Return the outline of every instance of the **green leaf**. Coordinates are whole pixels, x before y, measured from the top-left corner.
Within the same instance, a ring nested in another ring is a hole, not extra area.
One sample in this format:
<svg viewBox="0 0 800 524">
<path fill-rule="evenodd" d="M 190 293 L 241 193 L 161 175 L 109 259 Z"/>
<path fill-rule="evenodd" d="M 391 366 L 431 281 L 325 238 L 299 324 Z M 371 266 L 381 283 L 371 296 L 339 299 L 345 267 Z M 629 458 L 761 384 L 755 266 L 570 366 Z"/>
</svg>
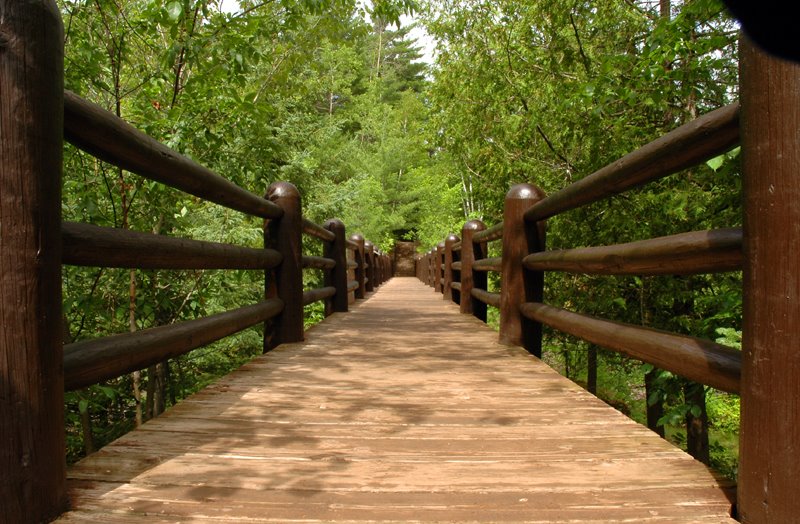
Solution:
<svg viewBox="0 0 800 524">
<path fill-rule="evenodd" d="M 116 392 L 113 388 L 106 386 L 99 386 L 99 387 L 104 394 L 111 400 L 115 400 L 116 396 Z"/>
<path fill-rule="evenodd" d="M 78 408 L 80 413 L 82 413 L 82 414 L 87 412 L 89 403 L 87 399 L 81 399 L 78 404 Z"/>
<path fill-rule="evenodd" d="M 720 155 L 707 161 L 706 163 L 712 170 L 717 171 L 723 164 L 725 159 L 725 155 Z"/>
<path fill-rule="evenodd" d="M 176 20 L 182 15 L 183 9 L 181 3 L 175 1 L 168 4 L 166 8 L 169 16 L 172 20 Z"/>
</svg>

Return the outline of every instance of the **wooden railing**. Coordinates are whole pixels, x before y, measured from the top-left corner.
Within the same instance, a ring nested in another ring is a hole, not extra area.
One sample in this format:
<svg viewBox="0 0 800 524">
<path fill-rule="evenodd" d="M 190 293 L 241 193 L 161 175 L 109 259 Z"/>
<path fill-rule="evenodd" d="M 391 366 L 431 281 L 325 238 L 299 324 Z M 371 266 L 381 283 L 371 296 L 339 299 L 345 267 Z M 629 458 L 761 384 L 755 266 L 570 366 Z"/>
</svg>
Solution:
<svg viewBox="0 0 800 524">
<path fill-rule="evenodd" d="M 301 196 L 292 183 L 274 182 L 263 197 L 250 192 L 149 137 L 111 113 L 63 89 L 63 44 L 59 14 L 50 2 L 28 2 L 20 10 L 9 6 L 0 22 L 0 286 L 0 379 L 0 443 L 0 522 L 43 522 L 67 508 L 64 429 L 64 391 L 85 387 L 161 362 L 263 322 L 265 352 L 281 344 L 304 340 L 304 306 L 324 300 L 326 315 L 348 311 L 349 300 L 361 299 L 391 277 L 389 258 L 358 234 L 347 239 L 343 222 L 333 219 L 320 226 L 302 217 Z M 261 302 L 204 318 L 63 345 L 61 264 L 136 269 L 208 269 L 265 271 L 265 294 Z M 61 222 L 60 192 L 64 139 L 105 162 L 203 199 L 265 220 L 263 249 L 171 237 L 81 223 Z M 303 290 L 303 269 L 324 271 L 323 288 Z M 303 233 L 322 242 L 322 256 L 303 256 Z M 13 42 L 14 53 L 5 52 Z"/>
<path fill-rule="evenodd" d="M 180 355 L 260 323 L 275 320 L 265 325 L 264 346 L 265 352 L 281 343 L 303 340 L 303 306 L 325 300 L 325 313 L 346 312 L 348 308 L 347 250 L 358 251 L 358 267 L 369 267 L 376 256 L 371 250 L 365 257 L 363 241 L 346 243 L 344 223 L 333 219 L 321 226 L 302 217 L 301 197 L 294 185 L 278 181 L 269 187 L 266 197 L 260 197 L 245 190 L 140 132 L 113 114 L 69 92 L 65 92 L 65 138 L 78 147 L 111 164 L 229 208 L 265 219 L 264 249 L 257 249 L 67 222 L 62 225 L 63 264 L 138 269 L 251 269 L 267 271 L 264 302 L 200 319 L 69 344 L 64 347 L 64 378 L 66 390 L 82 388 Z M 324 270 L 324 288 L 303 290 L 303 269 Z M 322 241 L 324 256 L 303 256 L 302 251 L 302 234 Z M 360 278 L 371 274 L 356 270 Z"/>
<path fill-rule="evenodd" d="M 743 519 L 761 522 L 792 520 L 800 510 L 797 498 L 791 494 L 800 462 L 799 439 L 800 361 L 796 347 L 800 336 L 800 228 L 800 145 L 797 141 L 800 124 L 800 104 L 794 94 L 800 89 L 800 68 L 766 56 L 743 40 L 741 110 L 738 103 L 720 108 L 682 126 L 548 197 L 528 183 L 516 185 L 506 194 L 503 222 L 488 228 L 477 219 L 464 224 L 460 239 L 452 235 L 417 259 L 417 277 L 460 306 L 460 311 L 486 321 L 487 305 L 499 308 L 499 337 L 502 342 L 519 345 L 540 358 L 542 347 L 542 324 L 720 390 L 742 394 L 742 420 L 738 496 L 738 510 Z M 549 251 L 545 250 L 545 220 L 673 174 L 716 157 L 740 143 L 740 129 L 745 183 L 744 228 L 691 232 L 618 245 Z M 680 275 L 737 271 L 744 269 L 743 352 L 707 340 L 598 318 L 548 305 L 543 300 L 545 271 L 610 275 Z M 499 294 L 486 289 L 490 270 L 502 274 Z M 502 257 L 488 259 L 487 242 L 502 241 Z"/>
</svg>

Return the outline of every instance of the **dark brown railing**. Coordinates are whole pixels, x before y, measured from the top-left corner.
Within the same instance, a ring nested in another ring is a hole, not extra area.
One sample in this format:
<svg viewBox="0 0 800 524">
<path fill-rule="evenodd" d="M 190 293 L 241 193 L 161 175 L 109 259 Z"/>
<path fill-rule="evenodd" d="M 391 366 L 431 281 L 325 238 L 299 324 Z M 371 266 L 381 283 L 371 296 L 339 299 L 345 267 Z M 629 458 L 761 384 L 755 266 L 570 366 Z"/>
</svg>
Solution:
<svg viewBox="0 0 800 524">
<path fill-rule="evenodd" d="M 517 184 L 506 194 L 503 222 L 488 228 L 477 219 L 464 224 L 460 239 L 452 235 L 417 260 L 417 277 L 460 307 L 460 311 L 486 321 L 487 305 L 499 308 L 499 338 L 504 342 L 519 345 L 541 357 L 542 324 L 697 382 L 742 396 L 742 430 L 737 511 L 760 522 L 794 518 L 800 507 L 791 492 L 800 457 L 793 446 L 800 441 L 800 413 L 795 407 L 800 397 L 800 362 L 796 348 L 800 333 L 800 265 L 800 203 L 800 146 L 797 141 L 800 118 L 800 105 L 793 93 L 800 89 L 800 68 L 768 58 L 743 41 L 742 111 L 737 103 L 709 112 L 548 197 L 533 185 Z M 744 228 L 698 231 L 616 245 L 549 251 L 545 250 L 545 221 L 562 213 L 605 199 L 702 163 L 740 144 L 740 119 L 745 195 Z M 545 304 L 543 299 L 545 271 L 610 275 L 680 275 L 744 270 L 744 297 L 743 352 L 698 338 L 598 318 Z M 501 273 L 500 293 L 487 290 L 487 272 Z M 502 241 L 502 257 L 488 259 L 487 242 Z M 763 510 L 771 492 L 773 509 Z M 791 438 L 783 435 L 792 423 Z M 784 446 L 792 447 L 788 460 Z M 793 361 L 790 372 L 783 365 Z"/>
<path fill-rule="evenodd" d="M 52 0 L 0 1 L 0 379 L 0 522 L 47 522 L 67 508 L 63 391 L 158 362 L 255 324 L 266 322 L 264 349 L 303 339 L 303 304 L 325 299 L 326 313 L 345 310 L 349 293 L 360 299 L 390 276 L 389 260 L 360 236 L 345 237 L 344 225 L 334 220 L 320 227 L 303 220 L 298 190 L 286 182 L 271 185 L 266 199 L 248 192 L 63 89 L 63 29 L 58 9 Z M 795 496 L 800 457 L 800 359 L 796 344 L 800 337 L 800 164 L 800 67 L 765 55 L 743 39 L 741 47 L 741 119 L 737 106 L 723 108 L 692 122 L 547 198 L 533 186 L 517 185 L 508 193 L 502 223 L 487 229 L 477 220 L 465 224 L 460 242 L 452 236 L 419 261 L 417 275 L 469 313 L 485 319 L 487 304 L 500 307 L 500 338 L 540 355 L 542 323 L 722 389 L 741 392 L 742 416 L 738 497 L 739 516 L 746 522 L 793 522 L 800 513 L 800 497 Z M 254 269 L 267 271 L 265 299 L 256 304 L 202 319 L 63 346 L 61 322 L 61 263 L 133 268 Z M 615 246 L 546 252 L 543 220 L 681 170 L 729 149 L 738 140 L 740 127 L 744 183 L 744 229 L 697 232 Z M 728 271 L 744 269 L 743 350 L 741 354 L 712 342 L 599 319 L 544 304 L 543 271 L 599 272 L 605 274 L 652 274 Z M 64 137 L 105 161 L 212 202 L 267 220 L 263 250 L 62 222 L 60 195 Z M 303 267 L 326 271 L 322 289 L 302 290 Z M 302 231 L 323 241 L 323 256 L 302 258 Z M 503 280 L 499 296 L 486 289 L 487 271 L 500 271 Z M 486 244 L 502 240 L 502 258 L 488 259 Z"/>
<path fill-rule="evenodd" d="M 62 227 L 63 264 L 138 269 L 258 269 L 267 271 L 265 300 L 261 303 L 195 320 L 69 344 L 64 347 L 64 378 L 66 390 L 78 389 L 128 373 L 180 355 L 260 323 L 265 323 L 264 351 L 283 343 L 303 340 L 303 306 L 325 300 L 325 314 L 348 310 L 347 250 L 362 247 L 345 243 L 343 223 L 334 219 L 321 226 L 303 217 L 299 192 L 290 183 L 278 182 L 271 185 L 265 198 L 256 196 L 145 135 L 111 113 L 69 92 L 65 92 L 65 138 L 78 147 L 114 165 L 232 209 L 265 218 L 265 249 L 255 249 L 219 243 L 206 242 L 76 223 L 64 223 Z M 304 269 L 324 270 L 324 288 L 304 290 L 302 273 Z M 302 234 L 322 241 L 324 256 L 302 256 Z"/>
<path fill-rule="evenodd" d="M 67 508 L 63 411 L 64 392 L 101 382 L 175 357 L 264 322 L 264 350 L 304 339 L 304 305 L 324 300 L 326 315 L 347 311 L 350 302 L 377 288 L 391 276 L 390 259 L 357 234 L 346 240 L 345 225 L 337 219 L 318 225 L 302 217 L 300 192 L 288 182 L 273 182 L 264 197 L 251 193 L 144 134 L 116 116 L 62 88 L 62 42 L 58 12 L 49 12 L 46 2 L 32 2 L 24 9 L 5 10 L 0 26 L 0 265 L 0 317 L 3 323 L 0 338 L 0 409 L 2 450 L 0 454 L 0 522 L 43 522 Z M 69 265 L 139 269 L 265 270 L 265 298 L 261 302 L 203 318 L 63 345 L 61 323 L 61 263 Z M 106 162 L 200 198 L 265 220 L 263 249 L 171 237 L 86 224 L 61 221 L 60 190 L 64 139 Z M 317 289 L 303 289 L 303 269 L 324 271 L 324 285 Z M 322 256 L 302 256 L 303 233 L 322 242 Z M 8 33 L 14 42 L 15 53 L 5 53 Z"/>
</svg>

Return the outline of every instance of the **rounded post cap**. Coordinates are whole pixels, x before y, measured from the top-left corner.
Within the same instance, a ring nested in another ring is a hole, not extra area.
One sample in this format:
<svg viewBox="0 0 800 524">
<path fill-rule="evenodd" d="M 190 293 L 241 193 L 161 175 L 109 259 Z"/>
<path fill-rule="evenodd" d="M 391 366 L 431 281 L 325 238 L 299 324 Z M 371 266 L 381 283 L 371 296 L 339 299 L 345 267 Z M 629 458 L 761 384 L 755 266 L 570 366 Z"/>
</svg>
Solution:
<svg viewBox="0 0 800 524">
<path fill-rule="evenodd" d="M 510 188 L 505 197 L 507 199 L 536 200 L 541 200 L 547 195 L 539 188 L 531 184 L 522 183 L 520 184 L 516 184 Z"/>
<path fill-rule="evenodd" d="M 276 181 L 269 185 L 266 196 L 269 200 L 274 200 L 278 198 L 300 198 L 300 193 L 296 186 L 289 182 L 281 181 Z"/>
<path fill-rule="evenodd" d="M 480 220 L 475 219 L 467 222 L 463 225 L 462 231 L 481 231 L 486 229 L 485 224 Z"/>
<path fill-rule="evenodd" d="M 446 239 L 445 243 L 455 243 L 459 241 L 460 240 L 459 237 L 454 234 L 450 234 Z"/>
</svg>

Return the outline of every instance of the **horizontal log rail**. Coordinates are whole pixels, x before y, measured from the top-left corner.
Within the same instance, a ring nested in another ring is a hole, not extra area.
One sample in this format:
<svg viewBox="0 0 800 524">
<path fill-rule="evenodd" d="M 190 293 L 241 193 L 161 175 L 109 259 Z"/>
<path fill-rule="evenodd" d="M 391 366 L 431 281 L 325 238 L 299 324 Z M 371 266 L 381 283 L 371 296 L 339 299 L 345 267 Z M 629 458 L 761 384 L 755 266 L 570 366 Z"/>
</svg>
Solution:
<svg viewBox="0 0 800 524">
<path fill-rule="evenodd" d="M 64 367 L 65 387 L 67 391 L 74 390 L 123 375 L 180 355 L 275 317 L 284 309 L 284 303 L 279 299 L 271 299 L 261 303 L 198 319 L 139 331 L 72 343 L 64 346 Z"/>
<path fill-rule="evenodd" d="M 693 232 L 623 244 L 608 246 L 549 251 L 531 254 L 524 258 L 523 263 L 527 269 L 578 273 L 612 275 L 679 275 L 734 271 L 741 270 L 743 265 L 742 230 L 737 228 Z"/>
<path fill-rule="evenodd" d="M 485 243 L 498 240 L 502 238 L 503 234 L 503 221 L 494 226 L 474 234 L 472 240 L 475 243 Z"/>
<path fill-rule="evenodd" d="M 305 256 L 305 254 L 302 258 L 302 267 L 305 269 L 316 269 L 325 270 L 332 269 L 336 267 L 336 261 L 332 259 L 323 257 L 313 256 Z"/>
<path fill-rule="evenodd" d="M 452 245 L 452 250 L 455 252 L 461 251 L 462 247 L 462 242 L 460 241 L 457 242 Z"/>
<path fill-rule="evenodd" d="M 461 271 L 462 267 L 462 265 L 460 261 L 455 261 L 457 262 L 453 262 L 451 265 L 452 270 L 457 271 Z"/>
<path fill-rule="evenodd" d="M 330 286 L 303 291 L 303 305 L 306 306 L 319 301 L 325 300 L 334 296 L 337 291 L 335 287 Z"/>
<path fill-rule="evenodd" d="M 472 297 L 482 302 L 487 305 L 495 307 L 500 307 L 500 300 L 501 296 L 500 293 L 495 293 L 489 292 L 483 289 L 477 288 L 472 288 L 471 293 Z"/>
<path fill-rule="evenodd" d="M 282 210 L 272 202 L 248 191 L 155 140 L 115 115 L 90 102 L 83 99 L 67 90 L 64 94 L 64 136 L 66 140 L 100 159 L 149 179 L 156 181 L 198 197 L 244 213 L 264 218 L 274 219 L 282 217 Z"/>
<path fill-rule="evenodd" d="M 646 183 L 651 182 L 704 162 L 728 151 L 739 143 L 739 104 L 735 103 L 710 112 L 685 124 L 612 163 L 544 199 L 526 211 L 525 218 L 528 222 L 537 222 L 576 208 L 619 194 Z"/>
<path fill-rule="evenodd" d="M 304 306 L 324 299 L 324 315 L 347 311 L 351 297 L 360 300 L 392 276 L 389 258 L 360 235 L 346 236 L 343 222 L 333 219 L 320 226 L 303 217 L 300 193 L 291 183 L 273 182 L 265 194 L 254 194 L 139 130 L 117 116 L 63 88 L 63 28 L 55 2 L 0 2 L 0 71 L 0 105 L 0 171 L 2 231 L 0 238 L 0 305 L 4 332 L 14 334 L 0 339 L 0 384 L 12 384 L 12 396 L 0 394 L 0 412 L 12 414 L 3 420 L 3 434 L 16 435 L 0 453 L 4 479 L 19 480 L 8 490 L 0 490 L 0 519 L 4 522 L 51 522 L 67 507 L 64 426 L 64 390 L 78 389 L 157 364 L 263 322 L 263 351 L 268 351 L 280 344 L 304 340 Z M 264 272 L 264 302 L 197 319 L 64 345 L 62 325 L 63 264 L 106 268 L 258 270 Z M 62 221 L 61 192 L 65 141 L 107 163 L 199 198 L 264 220 L 264 249 L 145 233 Z M 303 290 L 303 267 L 324 270 L 320 289 Z M 322 256 L 302 256 L 303 233 L 322 240 Z"/>
<path fill-rule="evenodd" d="M 358 263 L 357 263 L 353 261 L 348 261 L 347 264 L 347 269 L 355 269 L 359 267 Z"/>
<path fill-rule="evenodd" d="M 457 291 L 461 291 L 462 287 L 460 282 L 452 282 L 451 284 L 451 288 Z"/>
<path fill-rule="evenodd" d="M 102 227 L 84 223 L 64 222 L 62 226 L 62 263 L 69 265 L 120 268 L 160 269 L 273 269 L 281 263 L 282 256 L 277 250 L 240 247 L 228 244 L 169 237 L 117 228 Z"/>
<path fill-rule="evenodd" d="M 738 393 L 740 388 L 741 364 L 741 352 L 710 341 L 648 328 L 601 319 L 538 303 L 526 303 L 521 306 L 521 312 L 526 317 L 587 341 L 654 365 L 690 379 L 727 392 Z"/>
<path fill-rule="evenodd" d="M 331 242 L 335 240 L 335 235 L 330 231 L 306 218 L 303 218 L 302 225 L 303 233 L 326 242 Z"/>
<path fill-rule="evenodd" d="M 475 260 L 473 264 L 473 271 L 487 271 L 502 272 L 502 260 L 499 256 L 494 258 L 488 258 Z"/>
</svg>

